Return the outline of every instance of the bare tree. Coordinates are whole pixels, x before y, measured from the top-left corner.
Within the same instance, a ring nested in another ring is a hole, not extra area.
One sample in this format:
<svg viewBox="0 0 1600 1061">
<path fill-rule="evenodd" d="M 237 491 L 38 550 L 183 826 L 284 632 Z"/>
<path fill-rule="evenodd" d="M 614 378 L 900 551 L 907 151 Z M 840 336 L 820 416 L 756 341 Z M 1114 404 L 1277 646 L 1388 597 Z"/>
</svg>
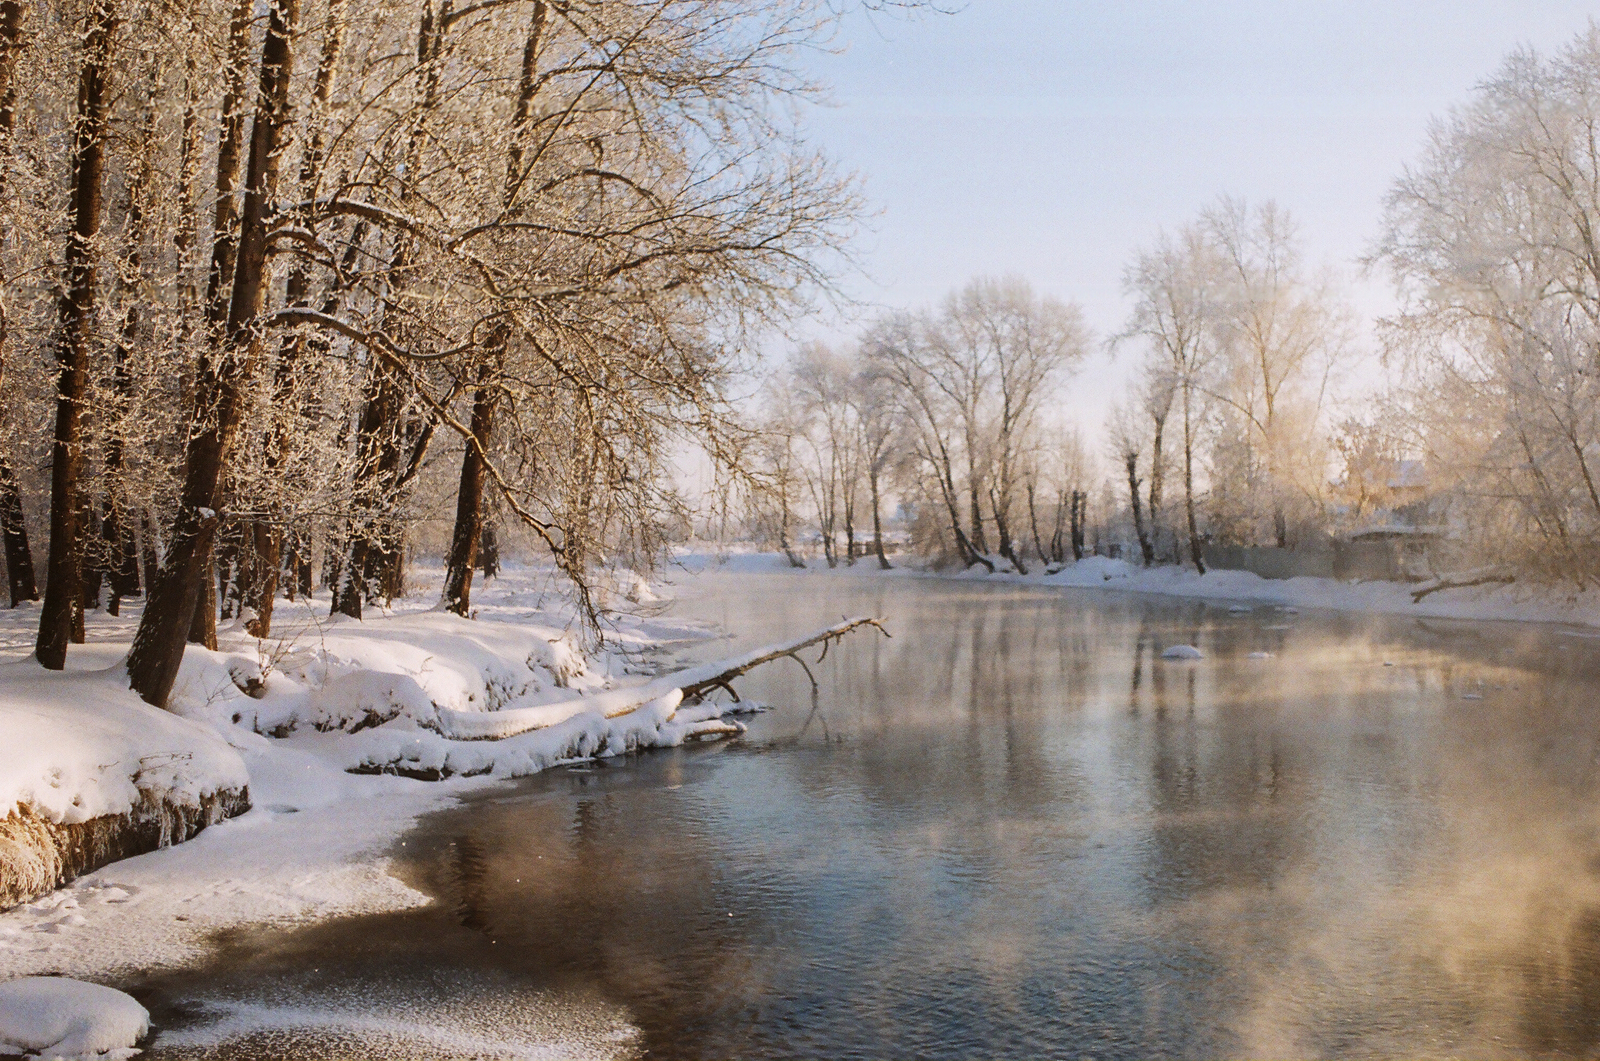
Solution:
<svg viewBox="0 0 1600 1061">
<path fill-rule="evenodd" d="M 1195 469 L 1202 400 L 1211 387 L 1210 377 L 1217 360 L 1220 311 L 1218 289 L 1221 264 L 1204 230 L 1195 224 L 1180 231 L 1176 236 L 1161 234 L 1150 248 L 1139 251 L 1124 273 L 1124 291 L 1134 299 L 1134 309 L 1123 332 L 1113 339 L 1114 346 L 1136 339 L 1145 343 L 1151 360 L 1146 364 L 1147 407 L 1162 414 L 1155 433 L 1159 439 L 1172 402 L 1176 401 L 1181 424 L 1185 516 L 1191 561 L 1202 574 L 1205 570 L 1196 502 Z M 1157 519 L 1161 498 L 1157 472 L 1152 475 L 1151 516 Z M 1157 467 L 1162 465 L 1157 441 Z"/>
</svg>

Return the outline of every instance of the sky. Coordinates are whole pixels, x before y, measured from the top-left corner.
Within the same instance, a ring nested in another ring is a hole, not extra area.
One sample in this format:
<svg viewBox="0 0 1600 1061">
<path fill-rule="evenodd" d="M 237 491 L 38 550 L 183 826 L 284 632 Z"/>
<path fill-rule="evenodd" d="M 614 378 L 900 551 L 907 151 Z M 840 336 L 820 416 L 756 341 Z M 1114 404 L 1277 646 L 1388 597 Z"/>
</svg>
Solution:
<svg viewBox="0 0 1600 1061">
<path fill-rule="evenodd" d="M 1387 188 L 1420 148 L 1430 119 L 1459 102 L 1518 45 L 1557 50 L 1600 14 L 1600 0 L 1587 4 L 1555 0 L 1270 2 L 1107 0 L 941 0 L 950 13 L 908 17 L 855 12 L 845 21 L 835 54 L 812 54 L 806 66 L 832 89 L 832 103 L 804 116 L 811 140 L 864 179 L 872 215 L 853 250 L 864 272 L 845 278 L 845 290 L 870 308 L 926 306 L 976 274 L 1020 274 L 1044 294 L 1079 303 L 1099 341 L 1118 330 L 1127 314 L 1120 278 L 1131 253 L 1159 230 L 1184 225 L 1221 194 L 1276 200 L 1299 220 L 1309 261 L 1343 270 L 1352 302 L 1364 323 L 1393 307 L 1384 277 L 1361 277 L 1358 260 L 1376 238 Z M 1127 361 L 1097 353 L 1068 387 L 1063 412 L 1093 433 L 1119 391 Z M 806 335 L 841 342 L 852 332 L 847 316 L 825 312 L 805 325 Z"/>
</svg>

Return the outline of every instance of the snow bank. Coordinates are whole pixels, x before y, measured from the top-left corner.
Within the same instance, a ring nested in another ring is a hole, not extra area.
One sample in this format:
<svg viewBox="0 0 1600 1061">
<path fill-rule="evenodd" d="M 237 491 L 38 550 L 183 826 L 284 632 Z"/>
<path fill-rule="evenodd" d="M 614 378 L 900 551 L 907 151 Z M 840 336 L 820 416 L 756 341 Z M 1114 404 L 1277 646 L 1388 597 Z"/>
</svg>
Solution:
<svg viewBox="0 0 1600 1061">
<path fill-rule="evenodd" d="M 711 705 L 682 706 L 676 694 L 638 694 L 654 667 L 641 658 L 646 649 L 705 638 L 704 628 L 647 617 L 619 617 L 608 634 L 608 649 L 585 659 L 570 636 L 571 617 L 559 602 L 547 609 L 543 572 L 513 567 L 479 591 L 476 622 L 433 610 L 435 571 L 414 569 L 416 596 L 362 621 L 326 618 L 327 604 L 279 603 L 273 640 L 257 642 L 236 624 L 219 629 L 219 652 L 188 646 L 172 701 L 174 713 L 151 710 L 126 691 L 120 663 L 137 622 L 136 603 L 124 602 L 122 618 L 89 615 L 89 644 L 73 647 L 68 666 L 96 665 L 98 672 L 45 673 L 29 660 L 0 665 L 0 738 L 30 755 L 4 761 L 2 777 L 18 801 L 46 800 L 58 818 L 140 807 L 146 789 L 192 799 L 222 781 L 247 781 L 254 808 L 174 847 L 118 861 L 0 916 L 0 977 L 52 972 L 95 978 L 192 962 L 218 932 L 250 923 L 298 921 L 402 909 L 427 903 L 429 898 L 389 874 L 387 851 L 417 819 L 472 788 L 579 759 L 735 734 L 742 729 Z M 459 740 L 440 720 L 490 718 L 511 706 L 544 717 L 507 740 Z M 38 614 L 0 612 L 0 650 L 23 654 Z M 92 830 L 113 819 L 101 814 L 69 828 Z M 27 820 L 34 831 L 67 828 L 40 817 Z M 0 827 L 0 868 L 9 859 Z M 609 718 L 622 700 L 634 709 Z"/>
<path fill-rule="evenodd" d="M 198 809 L 203 798 L 225 789 L 243 789 L 250 779 L 241 757 L 215 729 L 148 706 L 129 690 L 121 666 L 102 672 L 51 672 L 29 660 L 0 666 L 0 780 L 0 818 L 26 807 L 52 823 L 74 824 L 99 816 L 125 813 L 150 798 Z"/>
<path fill-rule="evenodd" d="M 0 909 L 34 897 L 76 876 L 114 860 L 186 840 L 208 826 L 248 806 L 248 772 L 239 754 L 217 730 L 144 705 L 128 688 L 120 666 L 101 672 L 50 672 L 31 660 L 0 665 L 0 784 Z"/>
<path fill-rule="evenodd" d="M 29 977 L 0 983 L 0 1054 L 26 1054 L 29 1058 L 100 1059 L 120 1061 L 138 1054 L 135 1044 L 149 1032 L 149 1014 L 136 1000 L 122 992 L 98 985 L 59 977 Z"/>
<path fill-rule="evenodd" d="M 992 575 L 979 566 L 958 572 L 927 570 L 918 557 L 894 557 L 895 569 L 881 572 L 871 560 L 827 570 L 819 561 L 802 570 L 791 568 L 778 554 L 734 553 L 723 558 L 701 551 L 685 551 L 674 559 L 682 569 L 695 573 L 708 570 L 773 573 L 790 571 L 798 575 L 864 578 L 895 577 L 960 579 L 1158 594 L 1234 603 L 1254 602 L 1274 605 L 1465 620 L 1556 622 L 1600 627 L 1600 590 L 1576 592 L 1515 585 L 1464 587 L 1436 591 L 1417 603 L 1411 596 L 1416 584 L 1380 581 L 1348 583 L 1326 578 L 1264 579 L 1250 571 L 1212 570 L 1201 576 L 1191 568 L 1175 566 L 1142 568 L 1118 559 L 1093 557 L 1048 570 L 1038 568 L 1023 576 L 1005 566 Z"/>
</svg>

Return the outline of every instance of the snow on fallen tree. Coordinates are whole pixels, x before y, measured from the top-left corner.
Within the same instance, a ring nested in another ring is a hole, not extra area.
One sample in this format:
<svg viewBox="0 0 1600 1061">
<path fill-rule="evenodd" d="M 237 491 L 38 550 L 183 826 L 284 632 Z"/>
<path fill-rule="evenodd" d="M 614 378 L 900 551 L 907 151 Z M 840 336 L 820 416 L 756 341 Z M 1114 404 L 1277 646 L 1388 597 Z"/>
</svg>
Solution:
<svg viewBox="0 0 1600 1061">
<path fill-rule="evenodd" d="M 637 687 L 606 691 L 551 704 L 523 707 L 511 705 L 495 712 L 465 712 L 442 710 L 438 713 L 441 733 L 457 740 L 500 739 L 553 725 L 581 713 L 593 713 L 612 720 L 677 693 L 681 700 L 696 701 L 715 688 L 724 688 L 732 692 L 730 681 L 762 664 L 789 657 L 806 667 L 798 652 L 822 644 L 824 657 L 828 646 L 858 628 L 871 627 L 888 636 L 879 619 L 857 617 L 791 641 L 765 646 L 730 659 L 700 665 L 662 676 Z"/>
<path fill-rule="evenodd" d="M 1445 590 L 1492 585 L 1504 585 L 1513 583 L 1515 579 L 1514 573 L 1504 566 L 1494 566 L 1448 575 L 1440 576 L 1410 591 L 1414 603 L 1418 603 L 1431 594 Z"/>
<path fill-rule="evenodd" d="M 616 755 L 648 748 L 677 746 L 691 739 L 737 735 L 745 730 L 739 722 L 726 720 L 727 707 L 703 702 L 704 695 L 719 687 L 732 692 L 731 680 L 765 663 L 791 657 L 811 672 L 797 653 L 818 644 L 826 647 L 858 628 L 873 627 L 888 636 L 878 619 L 854 618 L 791 641 L 759 648 L 732 658 L 676 671 L 636 687 L 600 692 L 557 703 L 487 712 L 439 711 L 441 732 L 378 726 L 347 735 L 341 742 L 346 754 L 354 757 L 346 769 L 358 773 L 395 773 L 427 780 L 486 774 L 505 777 L 525 776 L 563 762 Z"/>
</svg>

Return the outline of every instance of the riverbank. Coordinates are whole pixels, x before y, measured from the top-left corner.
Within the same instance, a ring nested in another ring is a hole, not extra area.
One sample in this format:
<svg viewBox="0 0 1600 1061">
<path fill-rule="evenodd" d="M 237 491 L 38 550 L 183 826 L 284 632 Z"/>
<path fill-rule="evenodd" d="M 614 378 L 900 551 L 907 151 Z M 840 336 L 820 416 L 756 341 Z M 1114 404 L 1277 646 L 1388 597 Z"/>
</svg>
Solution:
<svg viewBox="0 0 1600 1061">
<path fill-rule="evenodd" d="M 442 570 L 422 566 L 412 572 L 412 593 L 392 610 L 358 621 L 328 618 L 326 601 L 279 604 L 275 638 L 259 642 L 235 623 L 219 630 L 219 651 L 189 646 L 169 713 L 147 707 L 125 689 L 120 667 L 138 620 L 137 602 L 125 602 L 122 616 L 89 615 L 87 644 L 73 647 L 66 672 L 45 672 L 29 655 L 37 606 L 0 612 L 0 744 L 17 751 L 0 763 L 0 819 L 37 833 L 137 817 L 153 807 L 204 809 L 248 791 L 249 809 L 235 818 L 203 810 L 205 830 L 158 828 L 149 852 L 95 869 L 103 859 L 53 868 L 54 878 L 22 879 L 26 851 L 0 848 L 28 901 L 0 915 L 0 979 L 54 973 L 113 983 L 134 972 L 190 964 L 225 930 L 252 924 L 293 922 L 415 907 L 429 900 L 389 875 L 384 853 L 418 817 L 470 790 L 573 760 L 680 742 L 704 730 L 725 734 L 734 726 L 651 703 L 616 718 L 590 708 L 589 694 L 643 683 L 674 645 L 704 640 L 706 628 L 644 615 L 613 615 L 604 650 L 582 652 L 572 616 L 544 569 L 514 567 L 479 590 L 475 622 L 434 610 Z M 502 740 L 451 740 L 440 719 L 480 719 L 513 708 L 526 716 L 547 708 L 554 723 Z M 470 758 L 470 768 L 450 770 L 451 755 Z M 126 853 L 112 837 L 103 854 Z"/>
<path fill-rule="evenodd" d="M 1309 576 L 1273 581 L 1245 571 L 1213 570 L 1199 576 L 1192 568 L 1169 565 L 1146 568 L 1104 557 L 1089 557 L 1051 572 L 1039 567 L 1023 575 L 1006 565 L 992 574 L 977 566 L 965 570 L 932 568 L 919 556 L 893 556 L 890 570 L 881 569 L 875 555 L 829 569 L 821 558 L 806 558 L 805 568 L 795 568 L 782 554 L 732 547 L 719 551 L 708 544 L 678 549 L 672 560 L 678 571 L 691 575 L 710 570 L 848 578 L 933 578 L 1151 594 L 1191 598 L 1231 604 L 1255 604 L 1458 620 L 1557 623 L 1600 628 L 1600 593 L 1550 589 L 1512 584 L 1441 589 L 1416 602 L 1412 594 L 1425 584 L 1383 581 L 1347 582 Z"/>
</svg>

